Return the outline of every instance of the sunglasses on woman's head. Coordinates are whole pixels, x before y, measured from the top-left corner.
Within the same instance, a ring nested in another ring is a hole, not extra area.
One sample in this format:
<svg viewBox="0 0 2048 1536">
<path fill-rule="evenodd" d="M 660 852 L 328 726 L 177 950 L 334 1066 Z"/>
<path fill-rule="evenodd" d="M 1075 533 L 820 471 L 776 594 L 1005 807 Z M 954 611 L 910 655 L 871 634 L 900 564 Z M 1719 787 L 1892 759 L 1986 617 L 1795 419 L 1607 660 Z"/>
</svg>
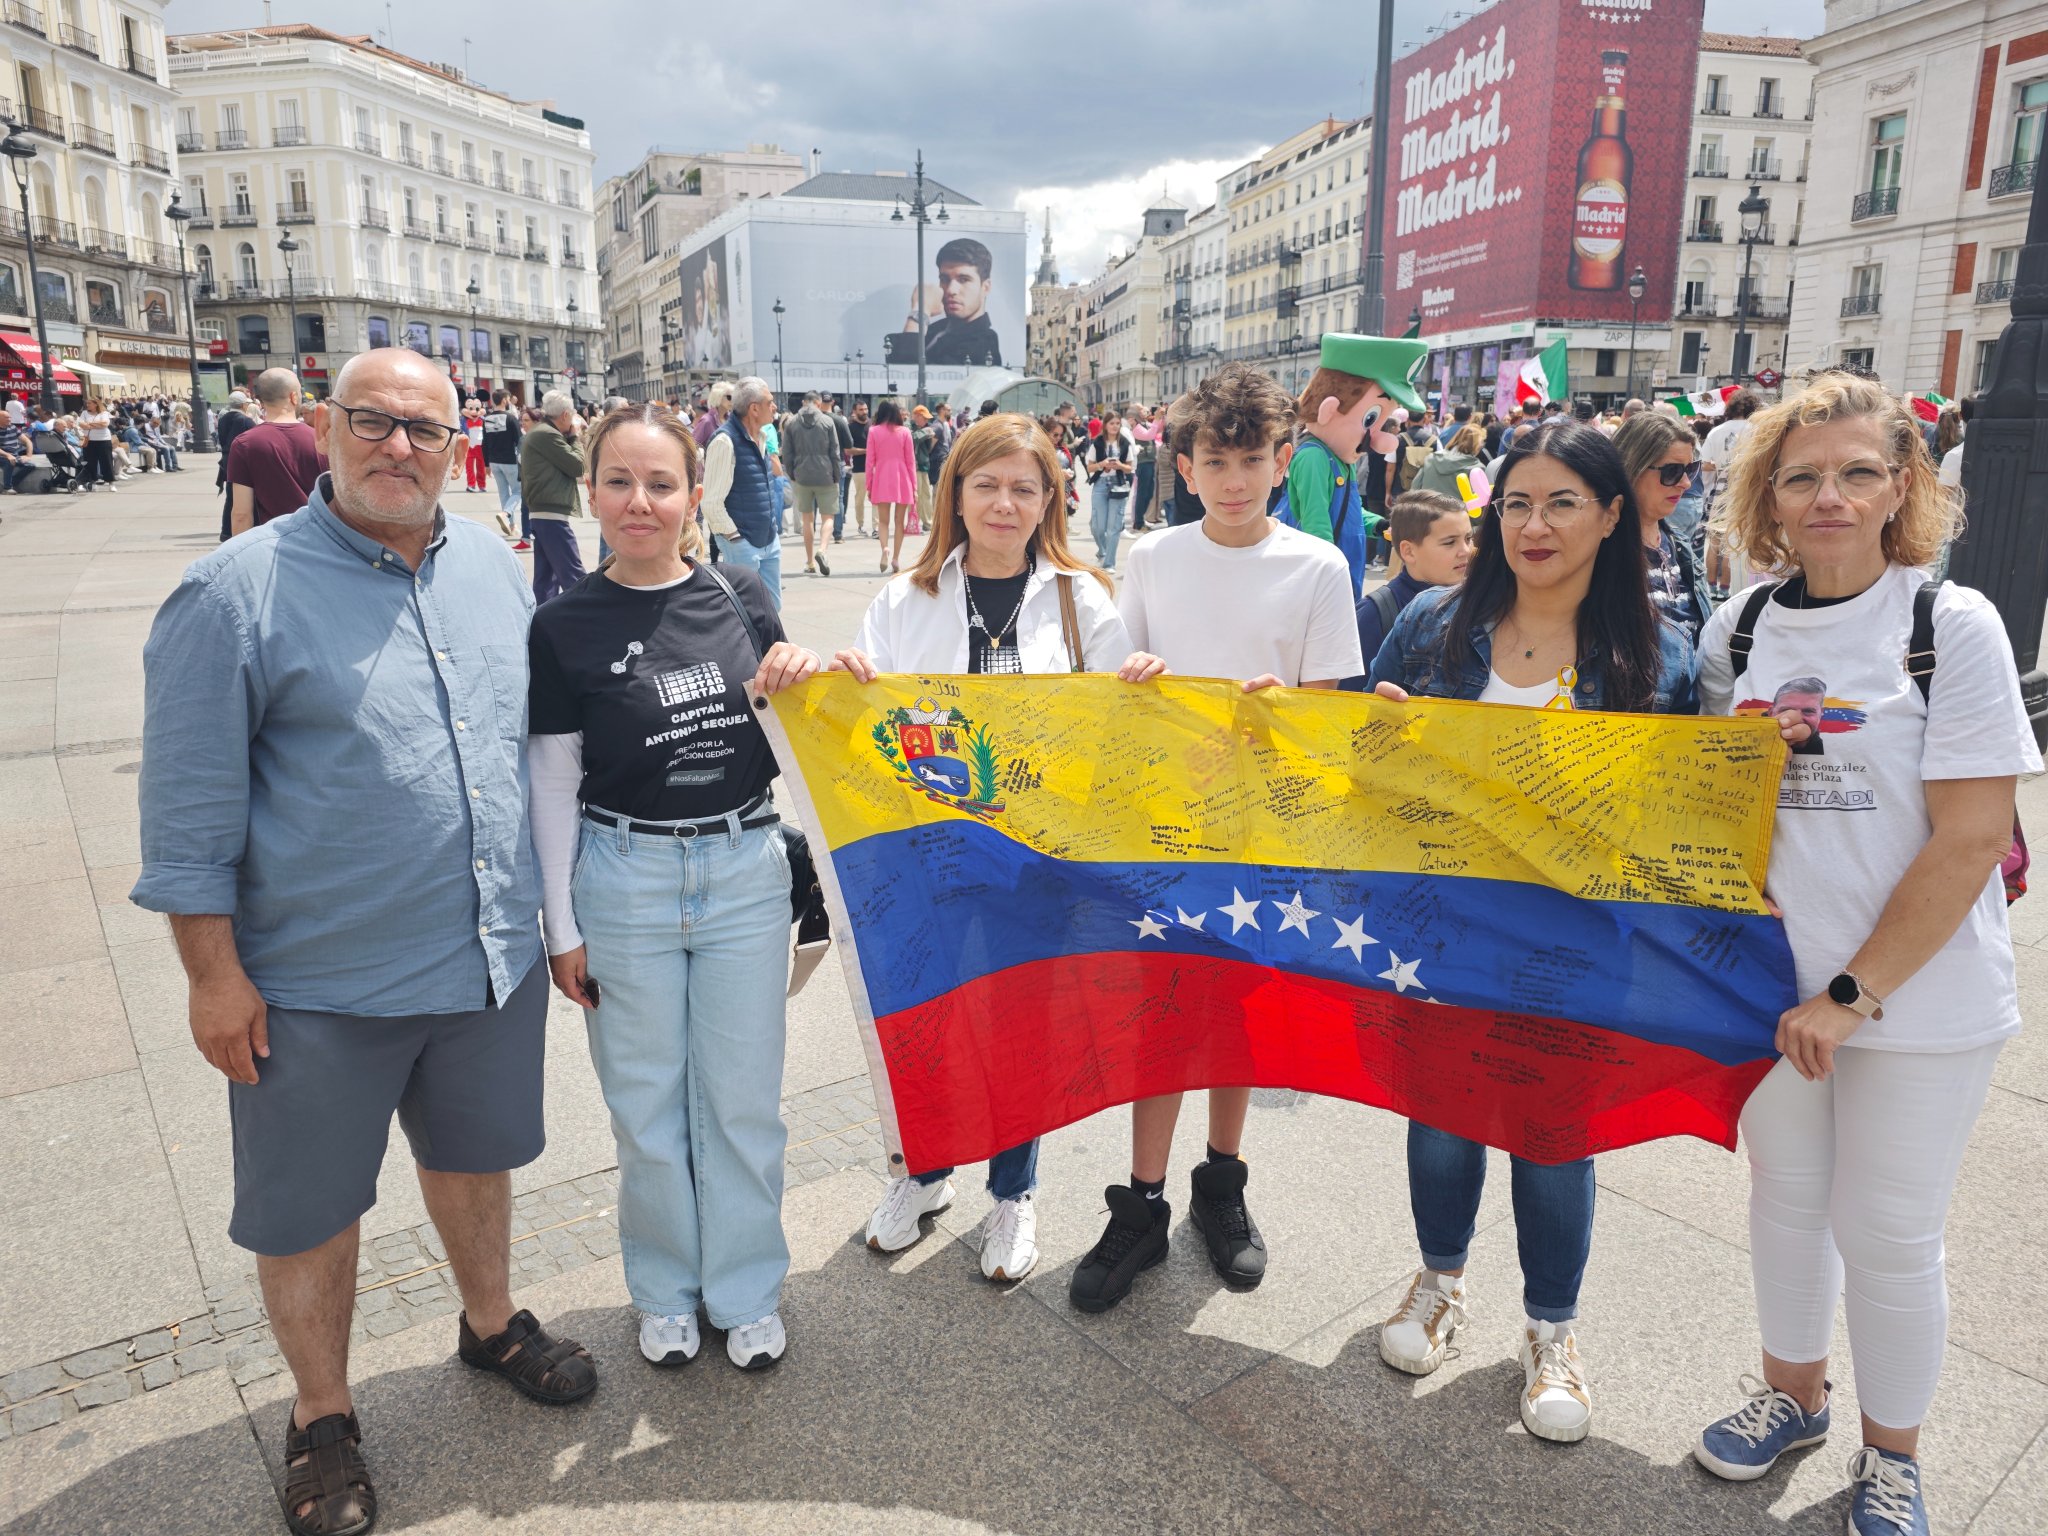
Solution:
<svg viewBox="0 0 2048 1536">
<path fill-rule="evenodd" d="M 1687 463 L 1679 464 L 1668 463 L 1657 466 L 1657 473 L 1661 484 L 1667 488 L 1674 487 L 1688 479 L 1700 468 L 1701 460 L 1695 459 Z"/>
</svg>

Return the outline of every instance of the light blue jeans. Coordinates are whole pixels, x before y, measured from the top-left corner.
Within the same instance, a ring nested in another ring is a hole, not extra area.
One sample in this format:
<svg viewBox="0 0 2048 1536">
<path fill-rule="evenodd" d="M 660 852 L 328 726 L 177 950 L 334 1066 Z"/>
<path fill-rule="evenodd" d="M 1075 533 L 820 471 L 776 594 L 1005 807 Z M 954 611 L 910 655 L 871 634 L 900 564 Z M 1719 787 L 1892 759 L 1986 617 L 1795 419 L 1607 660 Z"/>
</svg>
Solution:
<svg viewBox="0 0 2048 1536">
<path fill-rule="evenodd" d="M 781 548 L 779 540 L 772 540 L 768 545 L 754 545 L 741 538 L 730 538 L 720 534 L 715 535 L 721 559 L 731 565 L 756 571 L 779 609 L 782 599 L 780 580 L 781 572 Z"/>
<path fill-rule="evenodd" d="M 1105 570 L 1114 570 L 1118 547 L 1129 505 L 1129 497 L 1111 497 L 1110 490 L 1113 476 L 1106 473 L 1094 481 L 1091 488 L 1091 529 L 1098 557 L 1098 564 Z"/>
<path fill-rule="evenodd" d="M 620 1170 L 619 1233 L 626 1281 L 634 1307 L 655 1315 L 686 1315 L 702 1304 L 713 1325 L 729 1330 L 776 1312 L 790 1259 L 781 1221 L 786 1132 L 779 1113 L 784 1054 L 790 871 L 775 827 L 738 831 L 737 816 L 694 837 L 630 832 L 584 821 L 572 884 L 573 909 L 587 945 L 587 972 L 601 987 L 600 1006 L 585 1013 L 590 1047 L 616 1138 Z"/>
<path fill-rule="evenodd" d="M 509 517 L 518 513 L 522 537 L 530 537 L 529 524 L 523 508 L 518 464 L 495 463 L 488 466 L 499 498 L 501 511 Z"/>
</svg>

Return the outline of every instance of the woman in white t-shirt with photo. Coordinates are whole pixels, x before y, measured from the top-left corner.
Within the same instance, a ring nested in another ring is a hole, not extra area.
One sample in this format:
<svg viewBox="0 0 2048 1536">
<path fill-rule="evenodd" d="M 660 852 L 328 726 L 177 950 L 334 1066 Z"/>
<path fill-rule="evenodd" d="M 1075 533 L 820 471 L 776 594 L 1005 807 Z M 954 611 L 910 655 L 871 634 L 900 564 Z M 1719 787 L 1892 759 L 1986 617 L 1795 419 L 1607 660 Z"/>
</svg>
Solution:
<svg viewBox="0 0 2048 1536">
<path fill-rule="evenodd" d="M 1941 1371 L 1947 1314 L 1942 1235 L 1956 1174 L 2003 1045 L 2021 1023 L 1999 865 L 2011 847 L 2016 776 L 2041 769 L 2001 619 L 1982 594 L 1945 584 L 1918 598 L 1956 517 L 1911 412 L 1877 384 L 1845 374 L 1825 374 L 1801 396 L 1756 415 L 1727 485 L 1727 538 L 1758 567 L 1791 571 L 1789 579 L 1735 596 L 1706 626 L 1701 639 L 1703 713 L 1775 715 L 1792 750 L 1782 780 L 1766 890 L 1782 910 L 1803 1001 L 1780 1019 L 1780 1060 L 1749 1099 L 1741 1121 L 1752 1169 L 1751 1254 L 1763 1343 L 1762 1381 L 1745 1378 L 1748 1402 L 1704 1431 L 1695 1454 L 1708 1469 L 1736 1481 L 1760 1477 L 1784 1451 L 1817 1443 L 1829 1430 L 1828 1354 L 1843 1289 L 1863 1432 L 1852 1462 L 1851 1532 L 1926 1532 L 1916 1444 Z M 1908 670 L 1917 601 L 1931 606 L 1933 672 L 1918 680 Z"/>
</svg>

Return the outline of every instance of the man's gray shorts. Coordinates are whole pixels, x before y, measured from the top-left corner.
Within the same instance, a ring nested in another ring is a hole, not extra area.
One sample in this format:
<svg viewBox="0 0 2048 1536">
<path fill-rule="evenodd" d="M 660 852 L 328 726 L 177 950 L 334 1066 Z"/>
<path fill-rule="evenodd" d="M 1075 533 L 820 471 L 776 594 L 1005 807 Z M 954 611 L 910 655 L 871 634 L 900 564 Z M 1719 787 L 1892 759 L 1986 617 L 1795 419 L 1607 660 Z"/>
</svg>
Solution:
<svg viewBox="0 0 2048 1536">
<path fill-rule="evenodd" d="M 542 1099 L 549 971 L 537 961 L 504 1004 L 462 1014 L 366 1017 L 273 1007 L 267 1010 L 269 1057 L 256 1059 L 258 1085 L 230 1084 L 235 1196 L 229 1235 L 236 1244 L 259 1254 L 283 1257 L 316 1247 L 347 1228 L 372 1207 L 394 1109 L 420 1167 L 439 1172 L 492 1174 L 531 1162 L 544 1147 Z"/>
</svg>

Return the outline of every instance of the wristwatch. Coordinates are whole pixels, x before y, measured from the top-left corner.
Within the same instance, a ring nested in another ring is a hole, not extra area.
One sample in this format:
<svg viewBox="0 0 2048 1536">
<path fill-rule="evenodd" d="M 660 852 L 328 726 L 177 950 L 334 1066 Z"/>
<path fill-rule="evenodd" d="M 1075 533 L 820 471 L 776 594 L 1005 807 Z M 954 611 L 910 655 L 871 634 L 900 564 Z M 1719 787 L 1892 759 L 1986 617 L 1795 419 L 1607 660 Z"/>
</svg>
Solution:
<svg viewBox="0 0 2048 1536">
<path fill-rule="evenodd" d="M 1835 976 L 1828 984 L 1827 993 L 1831 1000 L 1869 1019 L 1881 1020 L 1883 1016 L 1883 1001 L 1850 972 L 1844 971 Z"/>
</svg>

